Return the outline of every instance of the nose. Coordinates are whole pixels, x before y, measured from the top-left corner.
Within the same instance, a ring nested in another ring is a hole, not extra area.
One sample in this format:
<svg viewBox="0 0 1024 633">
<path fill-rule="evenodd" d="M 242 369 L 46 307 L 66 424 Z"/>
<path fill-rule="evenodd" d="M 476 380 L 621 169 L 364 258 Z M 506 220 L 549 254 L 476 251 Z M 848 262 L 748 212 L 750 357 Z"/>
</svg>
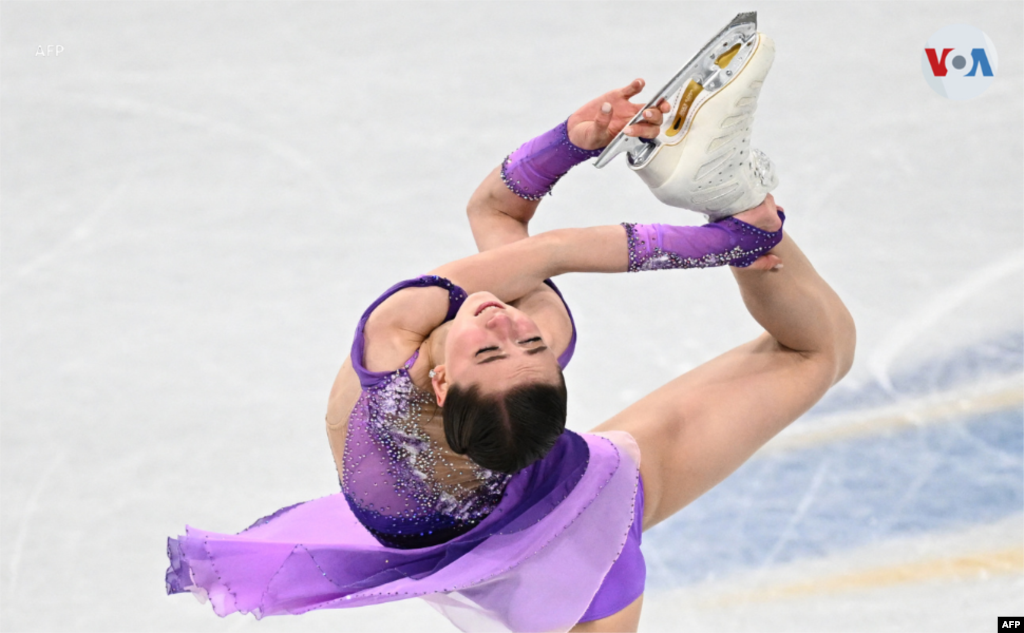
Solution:
<svg viewBox="0 0 1024 633">
<path fill-rule="evenodd" d="M 490 319 L 486 322 L 485 327 L 497 334 L 508 336 L 512 333 L 513 327 L 513 323 L 504 310 L 495 310 Z"/>
</svg>

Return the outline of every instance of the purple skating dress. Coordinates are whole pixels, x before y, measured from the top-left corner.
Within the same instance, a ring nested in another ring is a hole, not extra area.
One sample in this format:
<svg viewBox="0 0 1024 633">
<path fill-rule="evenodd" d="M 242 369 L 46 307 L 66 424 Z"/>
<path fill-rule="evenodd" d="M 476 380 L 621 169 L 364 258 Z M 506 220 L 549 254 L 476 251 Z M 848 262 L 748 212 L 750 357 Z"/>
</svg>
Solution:
<svg viewBox="0 0 1024 633">
<path fill-rule="evenodd" d="M 432 394 L 417 390 L 408 374 L 417 353 L 395 372 L 369 372 L 363 364 L 363 327 L 371 312 L 391 294 L 408 287 L 440 286 L 449 290 L 448 320 L 454 317 L 467 293 L 443 278 L 428 275 L 396 284 L 369 307 L 358 324 L 351 359 L 363 390 L 349 417 L 340 493 L 283 508 L 236 535 L 217 534 L 188 527 L 184 536 L 168 539 L 167 593 L 191 591 L 204 601 L 208 597 L 218 616 L 238 612 L 256 615 L 297 614 L 316 609 L 356 607 L 415 597 L 424 598 L 463 631 L 566 631 L 578 622 L 600 618 L 621 610 L 642 593 L 645 570 L 639 548 L 643 502 L 638 449 L 629 433 L 579 434 L 566 430 L 546 457 L 513 475 L 488 471 L 448 449 Z M 575 328 L 570 344 L 558 361 L 563 368 L 571 357 L 576 340 Z"/>
</svg>

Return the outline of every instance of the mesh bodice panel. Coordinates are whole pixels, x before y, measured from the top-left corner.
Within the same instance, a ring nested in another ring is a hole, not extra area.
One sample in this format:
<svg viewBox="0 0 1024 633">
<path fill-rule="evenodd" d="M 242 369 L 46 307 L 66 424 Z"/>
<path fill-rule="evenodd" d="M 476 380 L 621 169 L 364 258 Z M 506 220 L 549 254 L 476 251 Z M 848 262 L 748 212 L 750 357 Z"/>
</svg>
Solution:
<svg viewBox="0 0 1024 633">
<path fill-rule="evenodd" d="M 365 389 L 350 416 L 343 463 L 342 487 L 356 516 L 383 544 L 399 548 L 422 547 L 447 541 L 467 531 L 488 515 L 500 501 L 510 475 L 492 472 L 478 466 L 467 457 L 453 453 L 445 441 L 441 413 L 431 394 L 417 390 L 404 367 L 371 389 Z"/>
<path fill-rule="evenodd" d="M 445 439 L 442 415 L 432 392 L 418 390 L 408 373 L 418 357 L 418 351 L 399 369 L 389 372 L 370 372 L 363 361 L 365 323 L 374 309 L 395 292 L 408 287 L 439 286 L 449 291 L 449 309 L 446 320 L 453 318 L 466 297 L 466 292 L 448 280 L 435 276 L 425 276 L 395 284 L 367 309 L 358 325 L 351 355 L 352 365 L 360 380 L 362 392 L 349 417 L 340 477 L 342 490 L 355 516 L 383 545 L 406 549 L 424 547 L 445 542 L 470 530 L 490 514 L 499 503 L 512 475 L 490 471 L 479 466 L 466 456 L 453 453 Z M 571 357 L 575 342 L 575 328 L 570 344 L 558 361 L 564 367 Z"/>
</svg>

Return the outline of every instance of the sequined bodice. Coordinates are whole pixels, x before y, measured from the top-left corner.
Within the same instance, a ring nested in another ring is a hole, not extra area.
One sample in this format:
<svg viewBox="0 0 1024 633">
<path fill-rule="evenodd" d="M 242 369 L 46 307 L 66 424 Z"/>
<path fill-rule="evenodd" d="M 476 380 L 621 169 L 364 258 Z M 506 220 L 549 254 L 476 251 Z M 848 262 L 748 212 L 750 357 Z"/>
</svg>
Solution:
<svg viewBox="0 0 1024 633">
<path fill-rule="evenodd" d="M 415 354 L 400 368 L 391 372 L 370 372 L 363 362 L 364 326 L 371 312 L 384 300 L 399 290 L 409 287 L 440 286 L 449 291 L 449 310 L 445 320 L 452 319 L 466 297 L 466 292 L 446 279 L 434 276 L 426 276 L 396 284 L 366 310 L 357 328 L 351 359 L 363 390 L 349 416 L 341 476 L 342 489 L 355 516 L 383 545 L 405 549 L 423 547 L 445 542 L 470 530 L 490 514 L 499 503 L 512 475 L 490 471 L 479 466 L 467 457 L 452 452 L 445 439 L 442 416 L 432 393 L 417 389 L 408 372 L 419 355 Z M 559 360 L 563 367 L 571 356 L 575 340 L 575 329 L 570 346 Z"/>
<path fill-rule="evenodd" d="M 470 529 L 489 514 L 500 501 L 510 475 L 492 472 L 478 466 L 465 456 L 454 453 L 445 443 L 441 415 L 431 394 L 418 390 L 404 367 L 371 389 L 364 389 L 349 419 L 342 477 L 342 487 L 356 516 L 384 544 L 395 547 L 421 547 L 447 541 Z"/>
</svg>

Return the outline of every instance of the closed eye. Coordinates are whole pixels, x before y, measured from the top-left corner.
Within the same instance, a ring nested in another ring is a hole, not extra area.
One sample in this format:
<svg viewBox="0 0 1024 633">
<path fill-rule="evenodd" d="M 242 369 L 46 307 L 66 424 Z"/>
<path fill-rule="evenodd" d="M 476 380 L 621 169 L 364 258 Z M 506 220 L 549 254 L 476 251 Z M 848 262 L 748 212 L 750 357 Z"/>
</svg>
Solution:
<svg viewBox="0 0 1024 633">
<path fill-rule="evenodd" d="M 532 343 L 541 343 L 541 345 L 537 345 L 526 350 L 526 355 L 534 355 L 539 353 L 548 349 L 547 345 L 544 345 L 541 337 L 537 336 L 520 342 L 520 345 L 526 345 Z"/>
<path fill-rule="evenodd" d="M 475 356 L 478 356 L 484 353 L 492 351 L 497 351 L 499 348 L 496 346 L 492 346 L 488 347 L 482 348 L 476 352 Z"/>
<path fill-rule="evenodd" d="M 477 365 L 481 365 L 486 364 L 500 360 L 510 357 L 506 354 L 496 354 L 478 362 L 477 361 Z"/>
</svg>

